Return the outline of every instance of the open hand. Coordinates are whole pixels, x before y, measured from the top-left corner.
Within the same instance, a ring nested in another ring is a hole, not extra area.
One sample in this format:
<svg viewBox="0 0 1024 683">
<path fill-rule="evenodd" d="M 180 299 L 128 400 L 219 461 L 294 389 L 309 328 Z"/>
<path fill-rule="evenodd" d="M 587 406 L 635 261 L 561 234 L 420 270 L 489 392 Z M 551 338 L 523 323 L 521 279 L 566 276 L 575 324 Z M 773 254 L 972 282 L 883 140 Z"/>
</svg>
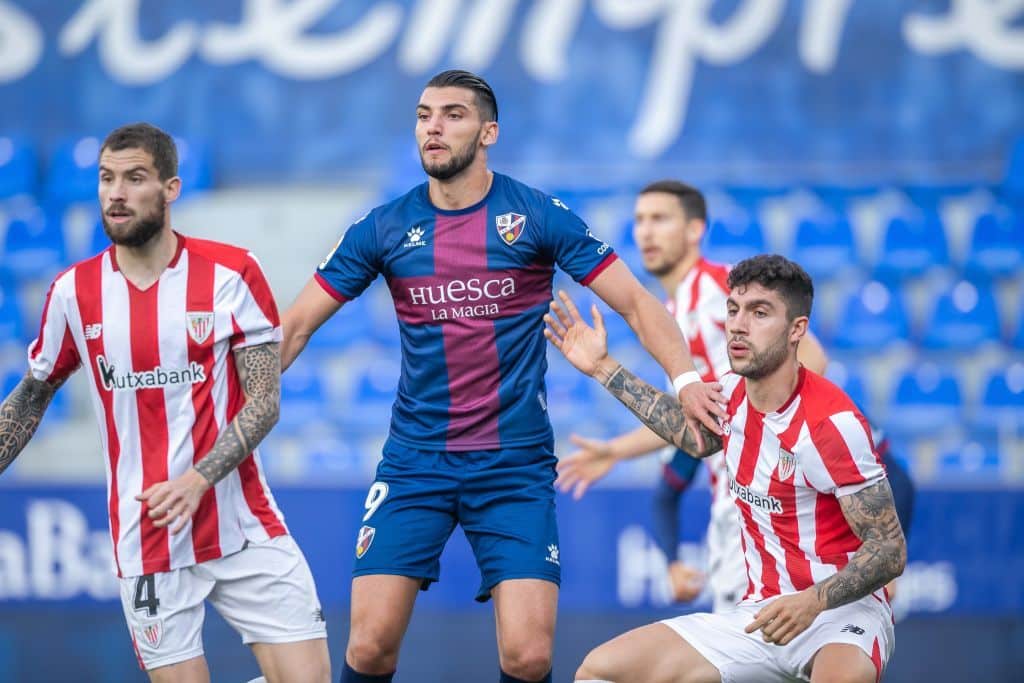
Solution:
<svg viewBox="0 0 1024 683">
<path fill-rule="evenodd" d="M 591 312 L 594 319 L 594 327 L 589 326 L 582 318 L 575 304 L 565 291 L 558 292 L 562 307 L 555 301 L 551 301 L 550 312 L 543 317 L 547 326 L 544 330 L 544 335 L 566 358 L 576 368 L 588 376 L 594 376 L 601 361 L 607 357 L 607 334 L 602 317 L 596 305 L 592 305 Z"/>
<path fill-rule="evenodd" d="M 608 473 L 616 461 L 609 442 L 586 438 L 574 434 L 570 436 L 570 441 L 580 449 L 559 460 L 556 467 L 558 474 L 555 484 L 562 492 L 572 491 L 574 500 L 580 500 L 590 486 Z"/>
</svg>

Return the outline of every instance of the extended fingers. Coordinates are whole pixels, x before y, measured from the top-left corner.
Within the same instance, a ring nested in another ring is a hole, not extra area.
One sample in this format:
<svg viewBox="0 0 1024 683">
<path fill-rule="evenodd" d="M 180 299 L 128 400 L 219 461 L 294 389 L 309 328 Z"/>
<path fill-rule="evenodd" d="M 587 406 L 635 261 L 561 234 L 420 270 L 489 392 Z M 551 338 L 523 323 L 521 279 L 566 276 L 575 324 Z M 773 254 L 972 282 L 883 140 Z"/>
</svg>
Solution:
<svg viewBox="0 0 1024 683">
<path fill-rule="evenodd" d="M 558 294 L 560 299 L 568 312 L 570 321 L 575 322 L 584 322 L 574 302 L 564 290 L 559 290 Z"/>
</svg>

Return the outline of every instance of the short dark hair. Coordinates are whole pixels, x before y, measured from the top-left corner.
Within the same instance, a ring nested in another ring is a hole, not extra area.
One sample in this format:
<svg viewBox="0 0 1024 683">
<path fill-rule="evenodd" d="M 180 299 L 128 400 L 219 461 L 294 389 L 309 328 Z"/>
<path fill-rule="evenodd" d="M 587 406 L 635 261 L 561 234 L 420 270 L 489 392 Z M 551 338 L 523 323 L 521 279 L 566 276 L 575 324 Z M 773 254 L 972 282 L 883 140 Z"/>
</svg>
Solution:
<svg viewBox="0 0 1024 683">
<path fill-rule="evenodd" d="M 498 109 L 495 95 L 490 85 L 481 77 L 471 72 L 463 70 L 447 70 L 437 74 L 427 83 L 426 87 L 456 87 L 470 90 L 474 93 L 477 107 L 483 121 L 498 121 Z"/>
<path fill-rule="evenodd" d="M 142 149 L 151 155 L 160 180 L 166 180 L 177 175 L 178 171 L 178 158 L 175 144 L 171 136 L 162 130 L 148 123 L 141 122 L 120 127 L 110 133 L 104 141 L 100 149 L 100 155 L 104 150 L 119 151 L 126 149 Z"/>
<path fill-rule="evenodd" d="M 813 298 L 813 284 L 810 277 L 799 264 L 777 254 L 763 254 L 743 260 L 734 266 L 728 276 L 727 286 L 732 289 L 753 283 L 759 284 L 766 289 L 777 292 L 785 303 L 789 320 L 810 315 Z"/>
<path fill-rule="evenodd" d="M 676 180 L 666 179 L 650 183 L 639 192 L 643 194 L 658 192 L 675 195 L 682 206 L 686 219 L 694 219 L 707 220 L 707 211 L 705 198 L 699 190 L 692 186 Z"/>
</svg>

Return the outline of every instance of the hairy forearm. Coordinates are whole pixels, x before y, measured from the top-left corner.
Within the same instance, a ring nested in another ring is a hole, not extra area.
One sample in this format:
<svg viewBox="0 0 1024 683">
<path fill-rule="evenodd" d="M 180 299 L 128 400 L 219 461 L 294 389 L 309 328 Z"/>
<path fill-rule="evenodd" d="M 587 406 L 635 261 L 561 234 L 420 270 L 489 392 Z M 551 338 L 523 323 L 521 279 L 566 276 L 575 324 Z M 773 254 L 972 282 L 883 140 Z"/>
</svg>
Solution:
<svg viewBox="0 0 1024 683">
<path fill-rule="evenodd" d="M 904 537 L 896 515 L 888 482 L 884 480 L 857 493 L 839 498 L 845 516 L 862 543 L 847 565 L 835 575 L 815 585 L 818 598 L 826 610 L 853 602 L 877 590 L 901 574 L 906 562 L 906 549 Z"/>
<path fill-rule="evenodd" d="M 627 370 L 611 358 L 606 358 L 599 366 L 595 376 L 607 390 L 628 408 L 653 432 L 666 441 L 698 457 L 705 457 L 722 449 L 721 437 L 703 429 L 704 449 L 698 448 L 694 437 L 686 428 L 683 412 L 677 399 L 656 389 Z"/>
<path fill-rule="evenodd" d="M 18 456 L 34 435 L 57 388 L 44 381 L 38 380 L 27 374 L 0 405 L 0 474 L 4 471 Z"/>
<path fill-rule="evenodd" d="M 645 290 L 637 299 L 632 312 L 623 315 L 637 336 L 640 342 L 671 378 L 695 369 L 687 344 L 678 325 L 665 308 L 655 297 Z"/>
<path fill-rule="evenodd" d="M 195 469 L 212 485 L 219 481 L 238 466 L 256 447 L 278 421 L 280 407 L 280 350 L 278 344 L 265 344 L 235 351 L 235 358 L 240 384 L 246 397 L 246 402 L 227 428 L 221 432 L 211 450 L 195 465 Z"/>
</svg>

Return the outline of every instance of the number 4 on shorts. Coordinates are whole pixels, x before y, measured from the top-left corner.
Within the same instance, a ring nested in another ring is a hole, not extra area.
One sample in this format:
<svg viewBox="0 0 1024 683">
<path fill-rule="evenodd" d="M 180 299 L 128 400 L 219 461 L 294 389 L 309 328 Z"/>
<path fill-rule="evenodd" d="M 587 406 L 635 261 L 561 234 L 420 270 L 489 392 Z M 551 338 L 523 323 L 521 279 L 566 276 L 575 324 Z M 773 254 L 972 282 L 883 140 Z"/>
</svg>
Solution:
<svg viewBox="0 0 1024 683">
<path fill-rule="evenodd" d="M 134 601 L 134 611 L 141 611 L 146 610 L 149 616 L 156 616 L 158 607 L 160 603 L 159 599 L 155 596 L 155 578 L 153 574 L 146 574 L 138 577 L 135 588 Z"/>
</svg>

